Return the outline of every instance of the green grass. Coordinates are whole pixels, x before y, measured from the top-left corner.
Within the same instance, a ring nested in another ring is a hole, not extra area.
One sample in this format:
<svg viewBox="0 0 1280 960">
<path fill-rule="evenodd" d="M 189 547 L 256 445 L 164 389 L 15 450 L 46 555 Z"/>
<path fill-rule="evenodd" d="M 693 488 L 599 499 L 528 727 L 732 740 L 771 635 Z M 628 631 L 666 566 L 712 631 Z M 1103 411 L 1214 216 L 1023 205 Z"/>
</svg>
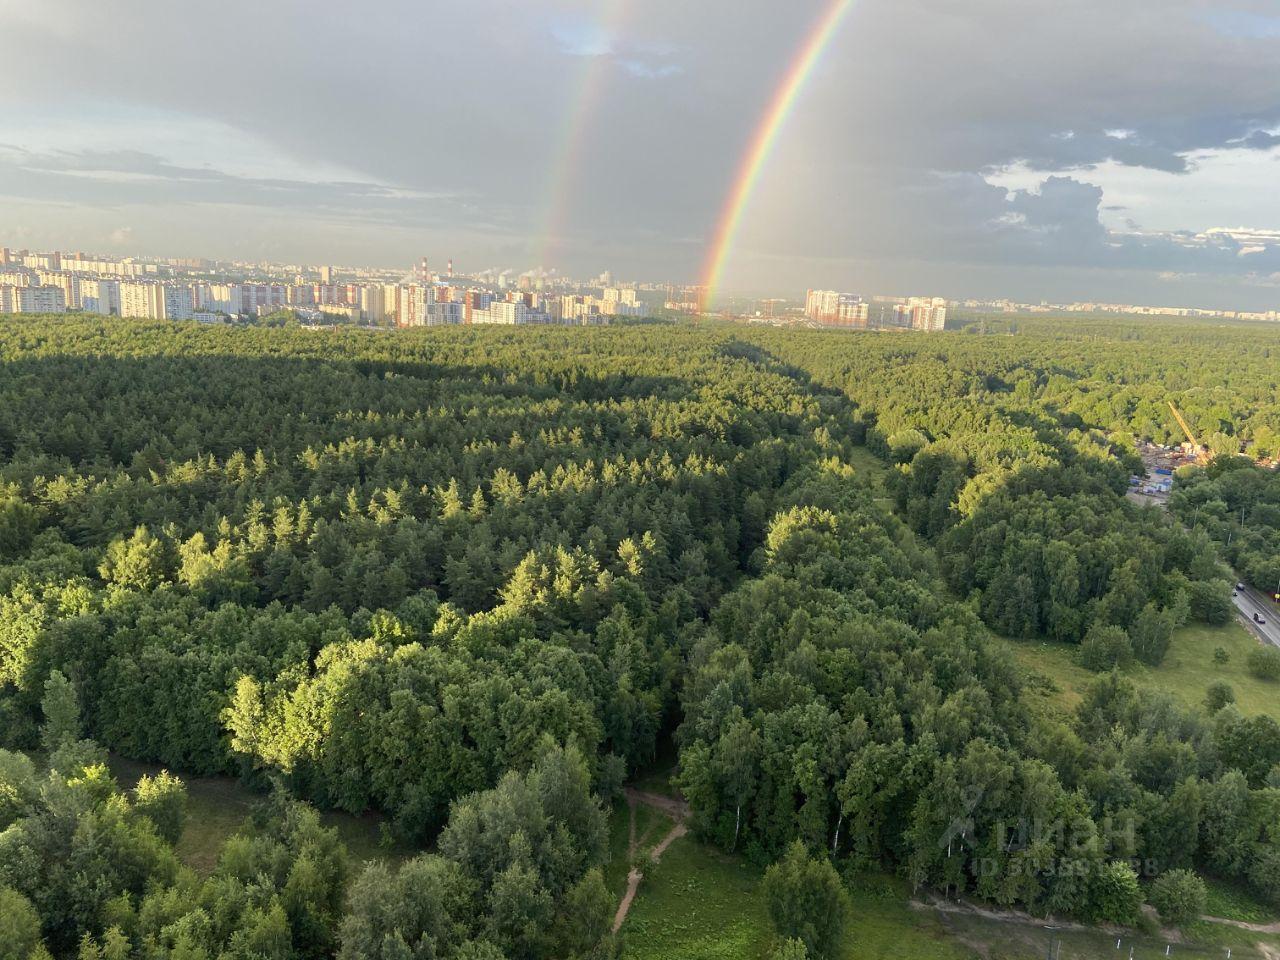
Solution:
<svg viewBox="0 0 1280 960">
<path fill-rule="evenodd" d="M 932 911 L 912 909 L 905 885 L 894 878 L 875 874 L 856 877 L 848 884 L 850 899 L 850 913 L 841 960 L 883 957 L 898 960 L 970 960 L 980 954 L 971 946 L 951 935 L 940 916 Z"/>
<path fill-rule="evenodd" d="M 1275 922 L 1280 918 L 1280 912 L 1275 907 L 1257 899 L 1246 889 L 1234 883 L 1214 878 L 1204 878 L 1207 890 L 1206 908 L 1205 913 L 1210 916 L 1258 924 L 1267 924 Z"/>
<path fill-rule="evenodd" d="M 628 874 L 633 862 L 644 862 L 649 851 L 663 839 L 673 826 L 672 818 L 653 808 L 638 803 L 635 809 L 635 833 L 637 852 L 633 858 L 630 849 L 630 823 L 631 813 L 625 800 L 621 798 L 613 804 L 610 814 L 609 860 L 605 867 L 604 874 L 607 888 L 619 901 L 626 890 Z"/>
<path fill-rule="evenodd" d="M 725 855 L 688 837 L 675 842 L 666 852 L 660 864 L 650 865 L 622 932 L 624 940 L 622 955 L 627 960 L 753 960 L 766 957 L 772 937 L 758 889 L 763 872 L 739 859 Z"/>
<path fill-rule="evenodd" d="M 1047 922 L 1029 917 L 992 917 L 913 906 L 903 881 L 879 873 L 852 877 L 848 883 L 850 910 L 839 960 L 1030 960 L 1047 955 L 1050 938 L 1061 945 L 1054 960 L 1127 960 L 1132 947 L 1134 960 L 1158 960 L 1171 940 L 1158 930 L 1113 932 L 1089 928 L 1046 929 Z M 631 960 L 765 960 L 774 948 L 774 937 L 760 893 L 763 870 L 701 844 L 689 837 L 673 843 L 660 865 L 649 869 L 623 930 L 623 959 Z M 1194 923 L 1174 937 L 1171 955 L 1185 960 L 1222 960 L 1228 947 L 1239 960 L 1270 960 L 1279 954 L 1280 938 L 1216 924 Z M 1231 918 L 1265 923 L 1265 909 L 1231 888 L 1210 883 L 1210 911 Z"/>
<path fill-rule="evenodd" d="M 607 888 L 615 901 L 620 900 L 626 888 L 626 879 L 629 868 L 628 839 L 629 838 L 628 811 L 626 801 L 619 799 L 614 802 L 609 812 L 609 860 L 603 871 Z"/>
<path fill-rule="evenodd" d="M 1246 665 L 1247 655 L 1258 647 L 1258 641 L 1236 622 L 1225 626 L 1191 625 L 1176 632 L 1164 662 L 1157 668 L 1134 663 L 1124 671 L 1136 682 L 1170 692 L 1190 707 L 1202 707 L 1209 684 L 1220 680 L 1229 683 L 1235 692 L 1237 705 L 1245 714 L 1268 713 L 1280 720 L 1280 684 L 1259 680 L 1249 675 Z M 1084 690 L 1098 675 L 1075 664 L 1076 645 L 1038 641 L 1005 641 L 1029 674 L 1046 678 L 1053 683 L 1042 690 L 1044 702 L 1069 711 L 1079 703 Z M 1215 663 L 1213 654 L 1218 646 L 1228 651 L 1229 659 L 1225 664 Z"/>
<path fill-rule="evenodd" d="M 261 797 L 230 777 L 189 777 L 179 775 L 188 789 L 188 816 L 184 831 L 175 847 L 178 858 L 202 876 L 208 875 L 215 866 L 223 844 L 242 827 L 253 806 Z M 358 816 L 326 810 L 320 814 L 324 826 L 336 829 L 356 864 L 373 859 L 400 862 L 412 855 L 412 850 L 397 846 L 387 849 L 380 844 L 382 818 L 374 814 Z M 109 767 L 123 790 L 131 789 L 143 775 L 156 775 L 162 767 L 112 756 Z"/>
<path fill-rule="evenodd" d="M 859 479 L 864 480 L 878 492 L 883 491 L 884 481 L 890 468 L 885 462 L 864 446 L 853 447 L 848 463 L 853 466 Z"/>
</svg>

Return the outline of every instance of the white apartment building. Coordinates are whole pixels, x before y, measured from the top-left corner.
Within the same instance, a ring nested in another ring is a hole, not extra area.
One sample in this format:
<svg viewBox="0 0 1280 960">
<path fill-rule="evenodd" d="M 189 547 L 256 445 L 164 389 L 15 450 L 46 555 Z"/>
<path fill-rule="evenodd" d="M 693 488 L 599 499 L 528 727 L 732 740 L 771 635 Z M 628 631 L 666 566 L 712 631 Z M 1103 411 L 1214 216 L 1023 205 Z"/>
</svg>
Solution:
<svg viewBox="0 0 1280 960">
<path fill-rule="evenodd" d="M 382 323 L 386 318 L 387 314 L 385 302 L 384 288 L 380 286 L 365 286 L 360 288 L 360 308 L 365 320 L 371 323 Z"/>
<path fill-rule="evenodd" d="M 101 279 L 80 279 L 80 288 L 81 308 L 86 312 L 107 315 L 120 315 L 120 281 Z"/>
<path fill-rule="evenodd" d="M 530 323 L 530 309 L 522 302 L 495 301 L 486 308 L 473 310 L 472 315 L 472 324 L 480 324 L 517 325 Z"/>
<path fill-rule="evenodd" d="M 145 264 L 128 261 L 95 260 L 63 257 L 61 261 L 61 269 L 65 271 L 125 278 L 140 278 L 157 275 L 160 269 L 154 264 Z"/>
<path fill-rule="evenodd" d="M 120 316 L 128 318 L 163 318 L 164 298 L 161 286 L 155 283 L 129 281 L 120 283 Z"/>
<path fill-rule="evenodd" d="M 61 255 L 56 252 L 51 253 L 37 253 L 29 254 L 22 258 L 23 265 L 29 269 L 41 271 L 56 271 L 61 270 Z"/>
<path fill-rule="evenodd" d="M 837 291 L 810 290 L 807 294 L 805 312 L 807 318 L 820 321 L 838 317 L 842 295 Z"/>
<path fill-rule="evenodd" d="M 60 288 L 39 286 L 16 286 L 0 284 L 0 313 L 62 313 L 66 311 L 65 295 Z"/>
<path fill-rule="evenodd" d="M 82 309 L 81 292 L 82 279 L 74 274 L 63 272 L 42 271 L 37 274 L 41 286 L 57 287 L 63 290 L 65 301 L 68 309 L 77 310 Z"/>
<path fill-rule="evenodd" d="M 445 301 L 431 304 L 428 309 L 426 324 L 430 326 L 453 325 L 461 325 L 464 320 L 464 304 Z"/>
<path fill-rule="evenodd" d="M 162 318 L 170 320 L 193 320 L 195 306 L 193 294 L 191 287 L 187 285 L 167 285 L 162 286 L 164 314 Z"/>
<path fill-rule="evenodd" d="M 195 306 L 192 288 L 187 285 L 165 284 L 153 282 L 120 282 L 120 317 L 178 320 L 189 320 L 193 318 Z"/>
<path fill-rule="evenodd" d="M 947 314 L 947 301 L 942 298 L 910 298 L 906 304 L 900 304 L 894 307 L 895 318 L 901 325 L 910 326 L 913 330 L 925 332 L 940 332 L 944 330 Z"/>
</svg>

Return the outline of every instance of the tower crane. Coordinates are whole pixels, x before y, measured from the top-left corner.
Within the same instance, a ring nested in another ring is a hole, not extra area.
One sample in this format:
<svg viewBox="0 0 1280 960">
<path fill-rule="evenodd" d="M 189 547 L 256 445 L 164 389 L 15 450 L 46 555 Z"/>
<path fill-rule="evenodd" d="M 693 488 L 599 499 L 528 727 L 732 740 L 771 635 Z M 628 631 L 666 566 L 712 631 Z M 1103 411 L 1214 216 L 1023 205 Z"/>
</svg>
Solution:
<svg viewBox="0 0 1280 960">
<path fill-rule="evenodd" d="M 1169 406 L 1178 424 L 1186 436 L 1199 464 L 1205 465 L 1209 462 L 1208 449 L 1199 443 L 1187 422 L 1173 401 L 1169 400 Z"/>
</svg>

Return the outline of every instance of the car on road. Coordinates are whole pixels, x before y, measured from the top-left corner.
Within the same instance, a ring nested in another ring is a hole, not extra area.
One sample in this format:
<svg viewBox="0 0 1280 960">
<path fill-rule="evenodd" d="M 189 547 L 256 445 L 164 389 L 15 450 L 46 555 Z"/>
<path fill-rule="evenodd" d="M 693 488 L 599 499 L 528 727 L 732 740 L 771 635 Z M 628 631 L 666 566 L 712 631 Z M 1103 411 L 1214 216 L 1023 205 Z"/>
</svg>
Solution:
<svg viewBox="0 0 1280 960">
<path fill-rule="evenodd" d="M 1255 613 L 1253 616 L 1255 623 L 1259 625 L 1266 625 L 1266 619 L 1260 614 Z"/>
<path fill-rule="evenodd" d="M 1235 590 L 1243 592 L 1246 588 L 1245 584 L 1241 582 L 1237 582 Z"/>
</svg>

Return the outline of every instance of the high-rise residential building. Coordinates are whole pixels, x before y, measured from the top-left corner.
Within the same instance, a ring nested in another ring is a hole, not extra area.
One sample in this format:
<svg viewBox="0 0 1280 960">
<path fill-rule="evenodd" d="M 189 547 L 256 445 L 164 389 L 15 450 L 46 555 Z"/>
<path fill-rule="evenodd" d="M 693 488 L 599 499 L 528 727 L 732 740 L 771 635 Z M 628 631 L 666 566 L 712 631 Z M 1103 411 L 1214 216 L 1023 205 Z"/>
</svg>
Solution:
<svg viewBox="0 0 1280 960">
<path fill-rule="evenodd" d="M 383 318 L 393 318 L 397 326 L 410 327 L 427 325 L 430 321 L 430 308 L 436 303 L 436 288 L 432 285 L 407 284 L 383 289 Z"/>
<path fill-rule="evenodd" d="M 837 319 L 838 325 L 856 327 L 866 327 L 869 319 L 869 303 L 860 299 L 848 299 L 842 301 L 840 305 Z"/>
<path fill-rule="evenodd" d="M 238 314 L 255 315 L 269 313 L 285 308 L 288 304 L 288 290 L 283 284 L 243 284 L 238 286 L 240 294 L 240 302 L 238 308 L 226 312 Z"/>
<path fill-rule="evenodd" d="M 493 300 L 493 295 L 486 291 L 478 290 L 466 290 L 463 297 L 464 323 L 469 324 L 474 322 L 474 314 L 479 311 L 483 311 L 488 309 Z"/>
<path fill-rule="evenodd" d="M 138 281 L 120 283 L 120 316 L 128 318 L 147 318 L 158 319 L 163 317 L 164 299 L 161 286 L 155 283 Z"/>
<path fill-rule="evenodd" d="M 85 312 L 106 315 L 120 315 L 120 281 L 105 279 L 81 279 L 80 284 L 81 307 Z"/>
<path fill-rule="evenodd" d="M 387 317 L 384 295 L 384 287 L 375 285 L 361 287 L 359 291 L 359 303 L 363 317 L 368 323 L 382 323 Z"/>
<path fill-rule="evenodd" d="M 193 318 L 195 303 L 192 288 L 188 285 L 151 282 L 121 282 L 120 287 L 120 315 L 124 317 L 179 320 L 189 320 Z"/>
<path fill-rule="evenodd" d="M 39 285 L 56 287 L 63 290 L 66 305 L 68 310 L 78 310 L 82 308 L 81 297 L 81 280 L 77 275 L 60 271 L 42 271 L 38 273 Z"/>
<path fill-rule="evenodd" d="M 912 329 L 927 332 L 940 332 L 944 330 L 947 316 L 947 301 L 942 298 L 911 298 L 907 305 Z"/>
<path fill-rule="evenodd" d="M 334 268 L 330 266 L 322 266 L 319 271 L 320 275 L 320 283 L 324 285 L 329 286 L 334 283 Z"/>
<path fill-rule="evenodd" d="M 178 285 L 164 284 L 161 288 L 163 292 L 163 310 L 162 319 L 175 320 L 193 320 L 194 308 L 194 300 L 192 288 L 188 285 L 182 284 Z"/>
<path fill-rule="evenodd" d="M 805 317 L 826 326 L 866 326 L 869 315 L 869 305 L 861 298 L 854 295 L 831 291 L 810 290 L 806 298 Z"/>
<path fill-rule="evenodd" d="M 62 313 L 66 311 L 65 295 L 60 288 L 51 286 L 16 286 L 0 284 L 0 313 Z"/>
<path fill-rule="evenodd" d="M 464 319 L 463 304 L 458 302 L 444 301 L 438 301 L 428 306 L 427 325 L 433 326 L 462 324 Z"/>
<path fill-rule="evenodd" d="M 45 271 L 58 271 L 62 269 L 61 254 L 57 252 L 50 253 L 31 253 L 23 258 L 23 264 L 30 269 Z"/>
<path fill-rule="evenodd" d="M 835 291 L 809 290 L 806 299 L 805 317 L 820 322 L 825 322 L 838 318 L 841 294 Z"/>
</svg>

